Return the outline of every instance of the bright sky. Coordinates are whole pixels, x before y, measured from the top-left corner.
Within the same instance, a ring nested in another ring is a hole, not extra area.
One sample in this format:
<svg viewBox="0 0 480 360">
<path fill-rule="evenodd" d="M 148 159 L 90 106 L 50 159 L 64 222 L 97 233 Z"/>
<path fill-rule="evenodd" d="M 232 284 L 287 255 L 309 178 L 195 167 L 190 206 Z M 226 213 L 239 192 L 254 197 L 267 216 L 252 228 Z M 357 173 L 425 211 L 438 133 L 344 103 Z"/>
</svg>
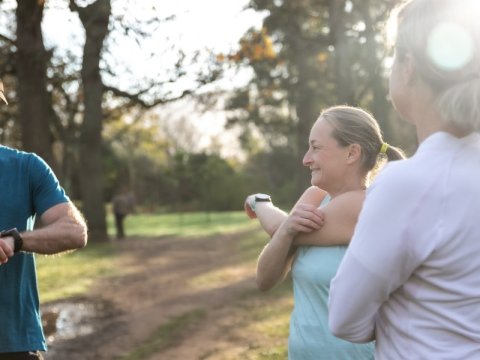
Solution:
<svg viewBox="0 0 480 360">
<path fill-rule="evenodd" d="M 117 86 L 126 89 L 132 80 L 153 73 L 158 79 L 169 78 L 169 68 L 176 58 L 167 51 L 172 43 L 187 53 L 206 48 L 210 49 L 217 53 L 227 53 L 238 47 L 238 40 L 251 27 L 259 28 L 265 15 L 251 10 L 243 10 L 250 0 L 144 0 L 140 1 L 120 0 L 112 0 L 113 13 L 121 13 L 123 10 L 115 7 L 130 5 L 136 12 L 128 12 L 129 20 L 151 17 L 153 11 L 159 18 L 166 18 L 172 15 L 176 16 L 175 20 L 164 23 L 153 32 L 151 38 L 138 43 L 133 39 L 124 39 L 114 50 L 116 54 L 115 61 L 117 70 L 125 68 L 123 79 L 104 79 L 108 81 L 118 81 Z M 44 20 L 44 33 L 47 46 L 56 46 L 59 50 L 76 48 L 80 57 L 83 40 L 82 27 L 77 16 L 69 11 L 65 0 L 48 0 Z M 216 141 L 225 142 L 225 150 L 236 148 L 232 143 L 232 136 L 217 136 L 223 133 L 224 113 L 218 111 L 196 116 L 192 107 L 182 103 L 180 106 L 173 106 L 168 111 L 170 117 L 194 117 L 193 122 L 201 135 L 199 141 L 204 146 L 208 146 L 211 137 L 217 137 Z M 151 51 L 165 52 L 163 56 L 150 57 Z M 68 29 L 79 29 L 69 33 Z M 84 5 L 92 1 L 86 1 L 80 5 Z M 234 79 L 228 79 L 229 83 Z"/>
<path fill-rule="evenodd" d="M 133 38 L 122 38 L 122 42 L 113 49 L 119 62 L 140 73 L 144 71 L 152 71 L 169 65 L 175 60 L 175 56 L 169 57 L 169 49 L 172 44 L 188 53 L 198 50 L 207 48 L 219 53 L 226 53 L 237 47 L 239 38 L 251 27 L 260 28 L 264 15 L 251 10 L 243 10 L 250 0 L 176 0 L 172 1 L 162 0 L 144 0 L 140 1 L 124 0 L 112 0 L 112 10 L 114 14 L 124 14 L 123 7 L 129 6 L 129 11 L 125 17 L 126 22 L 150 18 L 154 14 L 163 19 L 175 14 L 175 20 L 167 21 L 152 30 L 150 39 L 142 39 L 140 44 Z M 83 42 L 83 30 L 77 15 L 70 12 L 66 0 L 48 0 L 43 24 L 46 46 L 56 46 L 59 50 L 67 48 L 76 48 L 80 53 Z M 149 56 L 154 52 L 164 55 L 153 58 Z"/>
</svg>

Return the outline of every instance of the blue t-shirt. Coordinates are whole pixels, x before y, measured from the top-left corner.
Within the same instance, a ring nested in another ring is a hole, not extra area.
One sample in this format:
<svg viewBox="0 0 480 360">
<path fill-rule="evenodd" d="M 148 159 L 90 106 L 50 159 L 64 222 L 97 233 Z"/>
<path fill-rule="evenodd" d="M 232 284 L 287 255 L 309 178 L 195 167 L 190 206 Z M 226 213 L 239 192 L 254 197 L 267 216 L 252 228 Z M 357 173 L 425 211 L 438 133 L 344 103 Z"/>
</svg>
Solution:
<svg viewBox="0 0 480 360">
<path fill-rule="evenodd" d="M 300 246 L 297 251 L 295 260 L 292 267 L 292 275 L 294 295 L 294 309 L 291 316 L 288 352 L 289 360 L 317 360 L 321 359 L 350 360 L 369 360 L 374 359 L 374 343 L 362 344 L 354 344 L 335 337 L 331 332 L 328 325 L 328 298 L 330 282 L 335 275 L 341 261 L 346 251 L 346 246 L 333 246 L 329 247 L 311 246 Z M 325 205 L 331 199 L 328 197 L 322 202 L 321 206 Z"/>
<path fill-rule="evenodd" d="M 0 229 L 5 230 L 15 227 L 21 232 L 33 229 L 36 214 L 40 216 L 52 206 L 69 201 L 54 174 L 45 162 L 35 154 L 20 151 L 6 147 L 0 145 Z M 21 252 L 14 255 L 7 263 L 0 266 L 0 353 L 39 350 L 46 350 L 46 344 L 42 328 L 39 310 L 39 301 L 36 276 L 34 254 Z"/>
</svg>

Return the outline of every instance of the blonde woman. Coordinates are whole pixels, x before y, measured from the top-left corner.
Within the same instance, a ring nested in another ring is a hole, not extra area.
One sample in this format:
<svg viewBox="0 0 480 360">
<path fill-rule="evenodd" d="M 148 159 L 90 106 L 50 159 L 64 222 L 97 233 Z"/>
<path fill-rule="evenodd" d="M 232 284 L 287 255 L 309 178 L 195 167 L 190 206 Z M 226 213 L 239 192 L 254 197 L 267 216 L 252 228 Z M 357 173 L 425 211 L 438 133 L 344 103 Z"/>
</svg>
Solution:
<svg viewBox="0 0 480 360">
<path fill-rule="evenodd" d="M 332 283 L 329 302 L 330 314 L 330 327 L 335 335 L 355 343 L 376 340 L 375 359 L 480 359 L 480 133 L 480 2 L 476 0 L 413 0 L 405 4 L 399 12 L 395 59 L 390 77 L 390 94 L 397 112 L 406 120 L 416 125 L 419 148 L 410 159 L 387 166 L 369 189 L 351 244 Z"/>
<path fill-rule="evenodd" d="M 263 194 L 250 195 L 246 200 L 245 208 L 250 217 L 257 217 L 267 233 L 272 236 L 260 255 L 257 266 L 257 285 L 262 290 L 268 290 L 283 280 L 290 269 L 292 273 L 295 306 L 291 316 L 288 355 L 290 360 L 345 359 L 373 359 L 373 343 L 358 345 L 335 338 L 328 328 L 327 301 L 330 280 L 334 276 L 352 235 L 363 201 L 370 174 L 380 164 L 383 157 L 393 160 L 404 157 L 399 150 L 384 144 L 378 124 L 370 114 L 358 108 L 343 106 L 336 106 L 323 111 L 311 129 L 308 150 L 303 159 L 303 164 L 311 169 L 311 186 L 302 196 L 289 214 L 274 206 L 268 197 Z"/>
</svg>

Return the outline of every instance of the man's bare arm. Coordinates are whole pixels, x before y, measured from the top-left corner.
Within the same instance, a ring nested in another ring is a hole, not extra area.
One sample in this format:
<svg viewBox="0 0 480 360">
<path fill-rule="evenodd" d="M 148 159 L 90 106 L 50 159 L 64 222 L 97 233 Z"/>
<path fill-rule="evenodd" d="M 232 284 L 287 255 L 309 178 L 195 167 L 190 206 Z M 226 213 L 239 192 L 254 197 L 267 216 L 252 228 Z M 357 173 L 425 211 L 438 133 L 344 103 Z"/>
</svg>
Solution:
<svg viewBox="0 0 480 360">
<path fill-rule="evenodd" d="M 22 233 L 23 243 L 22 251 L 31 252 L 42 254 L 54 254 L 84 247 L 87 243 L 87 227 L 83 217 L 73 203 L 69 202 L 56 205 L 44 212 L 41 217 L 41 221 L 43 226 L 32 231 L 27 231 Z"/>
</svg>

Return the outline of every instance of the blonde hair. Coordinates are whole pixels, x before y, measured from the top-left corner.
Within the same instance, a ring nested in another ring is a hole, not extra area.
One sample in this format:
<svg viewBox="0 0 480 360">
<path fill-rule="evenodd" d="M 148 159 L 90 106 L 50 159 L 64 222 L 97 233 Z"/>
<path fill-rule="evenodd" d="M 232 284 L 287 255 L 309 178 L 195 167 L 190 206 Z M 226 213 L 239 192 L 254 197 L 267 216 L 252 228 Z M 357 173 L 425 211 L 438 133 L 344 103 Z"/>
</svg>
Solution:
<svg viewBox="0 0 480 360">
<path fill-rule="evenodd" d="M 459 129 L 467 131 L 480 131 L 480 0 L 410 0 L 397 9 L 397 37 L 395 46 L 397 59 L 401 62 L 407 53 L 414 58 L 416 71 L 425 83 L 429 85 L 435 96 L 435 105 L 444 122 Z M 444 57 L 435 56 L 435 49 L 448 53 L 447 62 Z M 440 31 L 448 27 L 450 31 Z M 451 33 L 456 33 L 457 37 Z"/>
<path fill-rule="evenodd" d="M 362 167 L 366 173 L 377 170 L 383 164 L 385 157 L 389 161 L 402 159 L 406 157 L 401 149 L 388 145 L 384 154 L 381 154 L 381 150 L 384 143 L 381 130 L 378 123 L 372 115 L 360 108 L 348 106 L 336 106 L 325 109 L 320 115 L 318 119 L 323 119 L 333 127 L 332 137 L 337 140 L 340 146 L 347 146 L 353 144 L 358 144 L 361 148 L 361 163 Z"/>
</svg>

